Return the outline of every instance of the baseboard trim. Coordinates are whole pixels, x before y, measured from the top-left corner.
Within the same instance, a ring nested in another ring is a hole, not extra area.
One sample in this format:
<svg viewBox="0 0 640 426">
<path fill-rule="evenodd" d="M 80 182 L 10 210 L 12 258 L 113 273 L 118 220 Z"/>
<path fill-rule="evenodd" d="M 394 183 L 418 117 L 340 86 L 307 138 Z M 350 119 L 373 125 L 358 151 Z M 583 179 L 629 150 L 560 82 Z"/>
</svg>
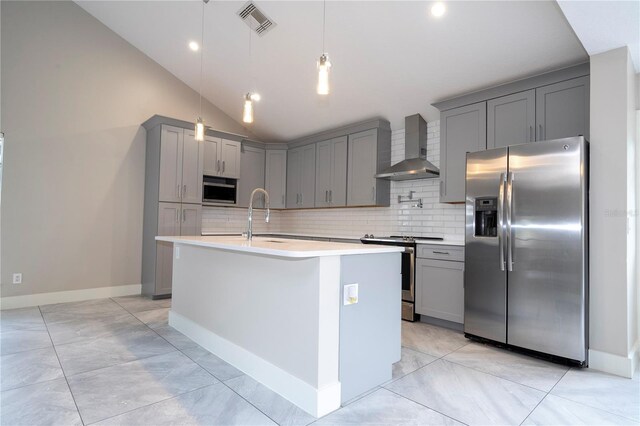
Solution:
<svg viewBox="0 0 640 426">
<path fill-rule="evenodd" d="M 169 311 L 169 325 L 182 333 L 209 351 L 253 378 L 310 414 L 316 417 L 321 417 L 339 408 L 341 397 L 341 383 L 337 382 L 325 387 L 318 389 L 241 347 L 225 339 L 178 313 Z"/>
<path fill-rule="evenodd" d="M 628 378 L 632 378 L 638 364 L 638 360 L 639 356 L 638 351 L 638 343 L 637 343 L 627 357 L 626 357 L 605 352 L 589 349 L 589 368 Z"/>
<path fill-rule="evenodd" d="M 81 301 L 94 299 L 135 295 L 141 294 L 141 284 L 126 285 L 66 291 L 17 296 L 0 297 L 0 310 L 12 309 L 42 305 Z"/>
</svg>

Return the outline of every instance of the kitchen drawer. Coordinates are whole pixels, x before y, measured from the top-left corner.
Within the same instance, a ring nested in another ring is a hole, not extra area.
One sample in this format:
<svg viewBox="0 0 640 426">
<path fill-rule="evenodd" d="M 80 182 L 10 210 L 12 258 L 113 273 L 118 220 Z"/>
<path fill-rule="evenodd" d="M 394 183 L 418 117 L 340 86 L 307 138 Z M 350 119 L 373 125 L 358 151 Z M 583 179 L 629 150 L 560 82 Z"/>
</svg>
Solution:
<svg viewBox="0 0 640 426">
<path fill-rule="evenodd" d="M 457 261 L 464 262 L 464 247 L 458 246 L 442 245 L 420 244 L 417 247 L 417 257 L 420 258 L 444 260 Z"/>
</svg>

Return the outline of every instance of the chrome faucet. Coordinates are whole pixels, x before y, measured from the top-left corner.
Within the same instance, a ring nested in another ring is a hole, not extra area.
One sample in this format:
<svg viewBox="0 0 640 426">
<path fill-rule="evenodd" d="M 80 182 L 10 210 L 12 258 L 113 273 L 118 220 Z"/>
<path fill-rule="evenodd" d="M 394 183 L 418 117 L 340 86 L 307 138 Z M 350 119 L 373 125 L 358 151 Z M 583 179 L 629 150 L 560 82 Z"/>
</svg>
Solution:
<svg viewBox="0 0 640 426">
<path fill-rule="evenodd" d="M 253 219 L 252 221 L 253 211 L 253 203 L 254 197 L 257 192 L 261 192 L 265 194 L 265 205 L 266 211 L 265 218 L 265 222 L 269 224 L 270 216 L 270 209 L 269 196 L 268 192 L 264 189 L 260 188 L 257 188 L 252 191 L 250 198 L 250 202 L 248 212 L 248 226 L 246 234 L 246 240 L 252 240 L 253 234 L 252 229 L 252 225 Z"/>
</svg>

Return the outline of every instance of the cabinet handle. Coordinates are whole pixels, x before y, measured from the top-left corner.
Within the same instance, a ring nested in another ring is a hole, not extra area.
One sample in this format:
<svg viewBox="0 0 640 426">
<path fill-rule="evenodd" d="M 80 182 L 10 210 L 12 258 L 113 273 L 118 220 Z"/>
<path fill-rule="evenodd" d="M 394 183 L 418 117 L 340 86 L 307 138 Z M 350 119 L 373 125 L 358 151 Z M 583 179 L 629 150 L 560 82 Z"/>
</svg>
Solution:
<svg viewBox="0 0 640 426">
<path fill-rule="evenodd" d="M 439 251 L 433 250 L 434 255 L 435 254 L 440 254 L 447 255 L 451 254 L 449 252 Z"/>
<path fill-rule="evenodd" d="M 533 126 L 529 126 L 529 136 L 530 142 L 534 141 L 533 130 Z"/>
<path fill-rule="evenodd" d="M 178 199 L 182 198 L 180 196 L 180 185 L 177 185 L 176 188 L 175 195 L 176 193 L 176 198 Z"/>
<path fill-rule="evenodd" d="M 217 160 L 217 170 L 219 173 L 221 168 L 220 164 L 220 160 Z"/>
<path fill-rule="evenodd" d="M 543 128 L 542 124 L 539 124 L 539 136 L 538 140 L 544 140 L 543 129 Z"/>
<path fill-rule="evenodd" d="M 440 191 L 440 196 L 443 196 L 444 195 L 443 188 L 444 188 L 443 184 L 443 180 L 441 179 L 439 183 Z"/>
<path fill-rule="evenodd" d="M 325 202 L 326 202 L 330 201 L 328 199 L 328 190 L 326 190 L 325 193 Z"/>
<path fill-rule="evenodd" d="M 175 214 L 175 222 L 178 223 L 179 223 L 179 211 L 180 210 L 176 209 Z"/>
<path fill-rule="evenodd" d="M 371 196 L 371 200 L 374 201 L 375 201 L 375 186 L 372 187 Z"/>
<path fill-rule="evenodd" d="M 183 193 L 181 198 L 183 199 L 186 198 L 187 190 L 187 185 L 185 185 L 187 184 L 183 185 Z"/>
<path fill-rule="evenodd" d="M 184 210 L 182 210 L 182 222 L 184 223 L 186 220 L 186 211 Z"/>
<path fill-rule="evenodd" d="M 222 171 L 224 174 L 225 168 L 225 162 L 223 159 L 222 164 Z"/>
</svg>

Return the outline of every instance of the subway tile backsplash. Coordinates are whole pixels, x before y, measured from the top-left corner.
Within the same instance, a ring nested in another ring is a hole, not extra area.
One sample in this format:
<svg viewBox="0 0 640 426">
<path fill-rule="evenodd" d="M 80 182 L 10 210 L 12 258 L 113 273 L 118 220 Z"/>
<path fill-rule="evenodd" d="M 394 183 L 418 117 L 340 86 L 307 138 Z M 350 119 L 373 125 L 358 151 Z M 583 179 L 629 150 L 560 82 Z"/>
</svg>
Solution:
<svg viewBox="0 0 640 426">
<path fill-rule="evenodd" d="M 344 237 L 360 237 L 365 234 L 371 234 L 383 236 L 390 235 L 442 236 L 446 239 L 464 241 L 464 204 L 442 204 L 438 202 L 439 194 L 439 179 L 424 179 L 411 181 L 391 182 L 391 207 L 359 208 L 344 208 L 273 211 L 269 225 L 264 223 L 261 212 L 254 213 L 254 232 L 289 233 Z M 219 233 L 240 233 L 246 229 L 246 209 L 223 207 L 203 207 L 203 232 Z M 439 121 L 428 123 L 428 159 L 439 167 Z M 392 164 L 401 161 L 404 157 L 404 129 L 392 131 Z M 407 196 L 410 191 L 415 191 L 414 199 L 422 198 L 423 208 L 414 207 L 409 203 L 397 204 L 398 195 Z"/>
</svg>

